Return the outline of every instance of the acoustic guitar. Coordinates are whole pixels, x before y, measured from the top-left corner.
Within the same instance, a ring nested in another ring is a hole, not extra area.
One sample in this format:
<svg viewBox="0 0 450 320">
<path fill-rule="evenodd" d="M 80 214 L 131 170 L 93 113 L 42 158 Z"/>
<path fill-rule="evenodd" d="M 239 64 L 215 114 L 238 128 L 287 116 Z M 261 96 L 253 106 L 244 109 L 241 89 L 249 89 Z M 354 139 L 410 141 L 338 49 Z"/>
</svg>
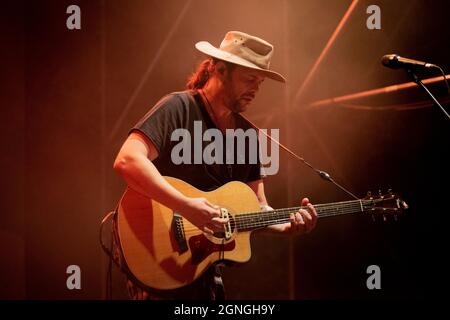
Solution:
<svg viewBox="0 0 450 320">
<path fill-rule="evenodd" d="M 249 260 L 251 256 L 250 235 L 252 231 L 271 225 L 288 222 L 290 213 L 298 210 L 302 207 L 286 208 L 261 212 L 259 203 L 253 190 L 245 183 L 232 181 L 213 191 L 203 192 L 183 181 L 172 177 L 165 177 L 170 184 L 188 197 L 203 197 L 212 203 L 220 206 L 221 216 L 229 218 L 229 223 L 224 226 L 224 230 L 213 235 L 204 233 L 178 213 L 163 205 L 128 188 L 122 197 L 118 206 L 117 225 L 119 240 L 123 256 L 129 269 L 142 284 L 155 289 L 175 289 L 192 283 L 213 263 L 220 260 L 226 260 L 243 263 Z M 364 199 L 314 205 L 320 218 L 356 213 L 380 213 L 385 217 L 389 215 L 397 216 L 408 205 L 394 194 L 390 193 L 376 198 L 369 196 Z"/>
</svg>

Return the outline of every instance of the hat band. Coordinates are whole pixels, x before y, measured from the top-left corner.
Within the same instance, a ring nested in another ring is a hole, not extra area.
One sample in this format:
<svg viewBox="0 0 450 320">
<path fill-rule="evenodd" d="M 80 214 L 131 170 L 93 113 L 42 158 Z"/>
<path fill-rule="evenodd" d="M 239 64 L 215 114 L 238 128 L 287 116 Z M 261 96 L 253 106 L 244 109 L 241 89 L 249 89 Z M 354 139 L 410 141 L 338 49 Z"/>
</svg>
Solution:
<svg viewBox="0 0 450 320">
<path fill-rule="evenodd" d="M 270 55 L 261 55 L 255 52 L 249 48 L 242 45 L 238 46 L 232 44 L 230 45 L 221 45 L 220 49 L 224 51 L 228 52 L 248 61 L 263 69 L 268 70 L 270 62 L 269 64 Z"/>
</svg>

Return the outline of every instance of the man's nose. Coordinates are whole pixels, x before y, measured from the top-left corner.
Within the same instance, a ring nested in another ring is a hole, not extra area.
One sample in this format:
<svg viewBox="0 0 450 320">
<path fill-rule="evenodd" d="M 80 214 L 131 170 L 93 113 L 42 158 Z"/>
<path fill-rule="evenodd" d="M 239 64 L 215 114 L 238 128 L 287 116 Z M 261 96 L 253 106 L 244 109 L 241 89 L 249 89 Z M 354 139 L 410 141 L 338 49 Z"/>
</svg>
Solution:
<svg viewBox="0 0 450 320">
<path fill-rule="evenodd" d="M 253 85 L 251 87 L 251 91 L 250 91 L 253 95 L 256 94 L 257 91 L 258 93 L 259 89 L 259 88 L 261 84 L 259 83 L 253 83 Z"/>
<path fill-rule="evenodd" d="M 263 81 L 258 81 L 256 83 L 255 81 L 254 87 L 255 89 L 255 93 L 259 91 L 260 86 L 262 85 Z"/>
</svg>

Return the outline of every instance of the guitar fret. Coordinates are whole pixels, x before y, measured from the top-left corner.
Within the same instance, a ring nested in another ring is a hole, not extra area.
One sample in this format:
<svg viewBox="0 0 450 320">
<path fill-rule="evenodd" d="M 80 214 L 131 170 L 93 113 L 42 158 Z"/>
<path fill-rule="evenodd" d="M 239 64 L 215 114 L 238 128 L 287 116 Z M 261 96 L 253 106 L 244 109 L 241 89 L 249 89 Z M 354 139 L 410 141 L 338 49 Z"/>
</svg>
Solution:
<svg viewBox="0 0 450 320">
<path fill-rule="evenodd" d="M 306 207 L 291 207 L 293 208 L 276 209 L 278 210 L 259 212 L 253 212 L 240 214 L 235 217 L 236 220 L 235 225 L 238 230 L 250 229 L 254 229 L 289 221 L 290 213 L 294 213 L 300 209 L 306 209 Z M 329 204 L 317 205 L 315 206 L 319 219 L 320 217 L 341 215 L 351 213 L 357 213 L 365 211 L 361 200 L 353 200 L 351 201 L 341 202 Z"/>
</svg>

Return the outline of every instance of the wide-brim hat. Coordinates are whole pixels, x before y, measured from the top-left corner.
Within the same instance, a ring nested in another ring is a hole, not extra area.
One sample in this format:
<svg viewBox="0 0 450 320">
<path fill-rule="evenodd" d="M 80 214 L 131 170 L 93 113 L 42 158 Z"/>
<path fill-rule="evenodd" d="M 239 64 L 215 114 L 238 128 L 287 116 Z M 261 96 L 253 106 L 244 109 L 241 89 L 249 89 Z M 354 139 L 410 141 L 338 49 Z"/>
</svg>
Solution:
<svg viewBox="0 0 450 320">
<path fill-rule="evenodd" d="M 269 69 L 270 65 L 270 60 L 274 50 L 273 45 L 262 39 L 239 31 L 230 31 L 225 36 L 218 49 L 206 41 L 201 41 L 196 43 L 195 46 L 198 50 L 207 55 L 215 58 L 245 67 L 257 70 L 269 78 L 285 83 L 286 79 L 281 74 Z"/>
</svg>

